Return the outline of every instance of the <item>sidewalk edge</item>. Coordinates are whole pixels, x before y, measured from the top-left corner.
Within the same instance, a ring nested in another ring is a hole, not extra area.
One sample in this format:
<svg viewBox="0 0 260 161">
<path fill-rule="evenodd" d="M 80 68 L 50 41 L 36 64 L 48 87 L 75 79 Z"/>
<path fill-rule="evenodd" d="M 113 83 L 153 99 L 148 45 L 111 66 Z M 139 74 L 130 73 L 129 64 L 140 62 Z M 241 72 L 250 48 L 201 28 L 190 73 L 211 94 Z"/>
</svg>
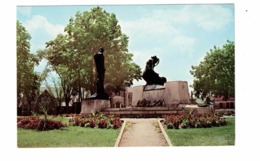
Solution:
<svg viewBox="0 0 260 161">
<path fill-rule="evenodd" d="M 114 147 L 119 147 L 119 145 L 121 141 L 122 137 L 125 127 L 127 121 L 125 119 L 124 122 L 122 126 L 120 131 L 119 136 L 118 136 L 116 141 Z"/>
<path fill-rule="evenodd" d="M 163 134 L 166 140 L 168 145 L 171 146 L 173 146 L 168 136 L 163 127 L 163 126 L 160 121 L 162 119 L 158 119 L 158 123 Z"/>
</svg>

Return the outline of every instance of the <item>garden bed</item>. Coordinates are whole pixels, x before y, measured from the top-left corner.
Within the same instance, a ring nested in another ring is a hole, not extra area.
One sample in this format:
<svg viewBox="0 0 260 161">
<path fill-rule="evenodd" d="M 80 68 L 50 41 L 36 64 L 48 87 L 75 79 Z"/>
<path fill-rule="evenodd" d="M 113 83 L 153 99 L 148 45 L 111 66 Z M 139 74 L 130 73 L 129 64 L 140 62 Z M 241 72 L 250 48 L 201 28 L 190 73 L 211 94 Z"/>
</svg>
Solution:
<svg viewBox="0 0 260 161">
<path fill-rule="evenodd" d="M 104 115 L 101 113 L 97 114 L 83 115 L 74 114 L 58 115 L 59 116 L 49 115 L 31 116 L 17 117 L 17 123 L 18 147 L 104 147 L 108 146 L 110 147 L 114 146 L 115 143 L 120 131 L 121 126 L 123 122 L 118 116 L 112 115 Z"/>
<path fill-rule="evenodd" d="M 173 146 L 215 146 L 222 145 L 220 146 L 229 145 L 235 145 L 235 120 L 234 113 L 225 111 L 221 112 L 217 112 L 212 114 L 207 114 L 195 115 L 188 111 L 184 111 L 175 114 L 165 115 L 163 120 L 161 121 L 168 136 Z M 228 113 L 228 118 L 227 116 Z"/>
<path fill-rule="evenodd" d="M 214 114 L 193 114 L 191 111 L 187 111 L 186 110 L 173 114 L 165 115 L 163 116 L 164 120 L 164 125 L 169 129 L 174 129 L 172 128 L 178 129 L 183 128 L 181 129 L 190 128 L 205 128 L 212 127 L 223 126 L 227 125 L 227 122 L 225 117 L 222 117 L 222 115 Z"/>
<path fill-rule="evenodd" d="M 165 130 L 173 146 L 230 146 L 235 145 L 235 117 L 230 117 L 225 119 L 227 119 L 227 125 L 225 126 L 216 127 L 208 128 L 197 128 L 177 129 L 167 129 L 165 126 Z"/>
</svg>

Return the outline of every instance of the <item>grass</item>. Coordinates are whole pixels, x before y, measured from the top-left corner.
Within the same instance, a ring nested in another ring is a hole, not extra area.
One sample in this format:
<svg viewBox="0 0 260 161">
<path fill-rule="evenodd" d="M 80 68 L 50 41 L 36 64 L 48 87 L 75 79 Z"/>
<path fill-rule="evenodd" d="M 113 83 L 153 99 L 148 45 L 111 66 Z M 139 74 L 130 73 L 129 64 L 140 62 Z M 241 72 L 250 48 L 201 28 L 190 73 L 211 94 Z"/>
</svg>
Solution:
<svg viewBox="0 0 260 161">
<path fill-rule="evenodd" d="M 207 128 L 200 128 L 180 129 L 165 129 L 166 132 L 168 136 L 171 141 L 173 146 L 219 146 L 234 145 L 235 143 L 235 119 L 234 117 L 232 118 L 227 118 L 227 120 L 228 124 L 226 126 Z"/>
<path fill-rule="evenodd" d="M 87 128 L 72 126 L 68 127 L 70 128 L 65 128 L 61 130 L 57 130 L 43 131 L 42 132 L 31 130 L 23 129 L 19 129 L 17 130 L 18 142 L 18 147 L 21 148 L 47 147 L 113 147 L 119 134 L 120 130 L 121 129 L 109 129 Z"/>
</svg>

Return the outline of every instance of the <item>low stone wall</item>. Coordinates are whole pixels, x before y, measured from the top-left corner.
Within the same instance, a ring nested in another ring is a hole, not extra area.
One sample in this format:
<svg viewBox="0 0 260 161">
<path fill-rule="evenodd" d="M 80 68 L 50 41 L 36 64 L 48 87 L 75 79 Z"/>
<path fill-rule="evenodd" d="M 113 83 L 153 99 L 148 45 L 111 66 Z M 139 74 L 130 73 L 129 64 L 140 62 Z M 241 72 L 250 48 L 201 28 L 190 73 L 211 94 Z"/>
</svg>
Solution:
<svg viewBox="0 0 260 161">
<path fill-rule="evenodd" d="M 213 114 L 214 110 L 212 107 L 200 107 L 196 105 L 191 105 L 181 104 L 177 107 L 180 109 L 188 110 L 192 112 L 192 113 L 196 115 L 197 114 Z"/>
</svg>

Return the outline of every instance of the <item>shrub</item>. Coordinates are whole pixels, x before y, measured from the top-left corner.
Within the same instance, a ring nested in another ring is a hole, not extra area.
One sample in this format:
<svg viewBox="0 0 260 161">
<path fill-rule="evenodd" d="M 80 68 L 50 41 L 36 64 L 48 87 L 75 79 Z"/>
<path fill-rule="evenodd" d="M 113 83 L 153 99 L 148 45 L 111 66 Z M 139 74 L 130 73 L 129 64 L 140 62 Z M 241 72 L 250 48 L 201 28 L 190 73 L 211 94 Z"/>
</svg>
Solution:
<svg viewBox="0 0 260 161">
<path fill-rule="evenodd" d="M 61 129 L 62 127 L 66 127 L 68 126 L 62 123 L 63 122 L 53 120 L 45 119 L 41 119 L 38 117 L 32 116 L 34 117 L 21 117 L 17 118 L 17 124 L 18 128 L 31 129 L 39 131 L 43 131 L 57 129 Z"/>
</svg>

